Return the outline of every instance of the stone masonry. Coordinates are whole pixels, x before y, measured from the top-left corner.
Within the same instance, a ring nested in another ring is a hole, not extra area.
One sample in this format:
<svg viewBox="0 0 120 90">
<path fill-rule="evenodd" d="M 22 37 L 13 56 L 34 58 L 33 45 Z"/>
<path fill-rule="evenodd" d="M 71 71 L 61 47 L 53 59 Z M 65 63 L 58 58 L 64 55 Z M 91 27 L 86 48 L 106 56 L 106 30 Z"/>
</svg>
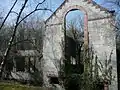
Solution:
<svg viewBox="0 0 120 90">
<path fill-rule="evenodd" d="M 102 10 L 100 9 L 102 8 L 95 8 L 97 7 L 92 4 L 94 3 L 88 3 L 87 1 L 83 0 L 65 0 L 57 10 L 47 19 L 46 24 L 46 28 L 44 40 L 43 51 L 43 59 L 44 59 L 42 63 L 43 67 L 44 83 L 45 85 L 49 85 L 48 80 L 50 79 L 47 77 L 51 76 L 55 76 L 58 77 L 59 65 L 61 61 L 62 55 L 63 55 L 62 50 L 61 43 L 63 39 L 64 41 L 64 21 L 65 17 L 69 11 L 74 10 L 79 10 L 83 12 L 85 16 L 84 17 L 84 41 L 87 45 L 88 43 L 88 38 L 89 40 L 89 47 L 93 46 L 92 47 L 97 55 L 99 60 L 104 64 L 106 58 L 109 58 L 111 51 L 112 53 L 112 58 L 111 56 L 112 62 L 111 64 L 113 68 L 112 73 L 115 78 L 114 79 L 110 87 L 110 90 L 118 90 L 117 77 L 117 71 L 116 52 L 116 42 L 115 37 L 116 35 L 114 29 L 111 24 L 112 20 L 112 17 L 110 13 L 106 13 L 106 11 Z"/>
</svg>

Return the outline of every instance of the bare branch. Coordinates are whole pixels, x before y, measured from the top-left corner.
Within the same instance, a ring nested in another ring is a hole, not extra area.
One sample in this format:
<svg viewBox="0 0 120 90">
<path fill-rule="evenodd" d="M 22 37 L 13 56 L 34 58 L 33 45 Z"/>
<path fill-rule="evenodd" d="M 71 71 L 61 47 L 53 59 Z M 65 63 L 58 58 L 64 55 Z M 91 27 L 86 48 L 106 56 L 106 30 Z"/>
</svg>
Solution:
<svg viewBox="0 0 120 90">
<path fill-rule="evenodd" d="M 25 0 L 25 1 L 22 7 L 21 8 L 21 9 L 17 17 L 17 18 L 14 30 L 13 31 L 13 35 L 12 35 L 8 44 L 8 47 L 5 52 L 4 55 L 1 65 L 0 70 L 1 70 L 0 72 L 0 76 L 2 79 L 2 73 L 3 73 L 6 62 L 9 55 L 10 49 L 11 51 L 13 40 L 14 40 L 17 29 L 17 28 L 19 24 L 18 23 L 21 15 L 28 1 L 29 0 Z"/>
<path fill-rule="evenodd" d="M 11 13 L 16 13 L 14 14 L 18 15 L 18 13 L 14 11 L 11 11 Z"/>
<path fill-rule="evenodd" d="M 3 26 L 6 21 L 12 10 L 16 4 L 18 0 L 15 0 L 14 4 L 13 5 L 6 16 L 2 23 L 0 27 L 0 31 L 1 30 Z"/>
<path fill-rule="evenodd" d="M 18 24 L 19 24 L 29 16 L 35 12 L 37 11 L 44 10 L 52 12 L 54 12 L 50 9 L 44 8 L 42 9 L 36 9 L 31 12 L 21 19 Z"/>
<path fill-rule="evenodd" d="M 18 23 L 21 15 L 28 1 L 29 0 L 25 0 L 25 1 L 21 9 L 17 18 L 16 25 L 16 26 L 20 25 Z"/>
<path fill-rule="evenodd" d="M 16 42 L 11 45 L 12 46 L 16 45 L 16 44 L 28 41 L 31 41 L 28 39 L 24 39 L 26 40 L 21 40 Z"/>
<path fill-rule="evenodd" d="M 38 3 L 35 9 L 37 9 L 39 5 L 43 4 L 46 0 L 44 0 L 40 3 Z"/>
</svg>

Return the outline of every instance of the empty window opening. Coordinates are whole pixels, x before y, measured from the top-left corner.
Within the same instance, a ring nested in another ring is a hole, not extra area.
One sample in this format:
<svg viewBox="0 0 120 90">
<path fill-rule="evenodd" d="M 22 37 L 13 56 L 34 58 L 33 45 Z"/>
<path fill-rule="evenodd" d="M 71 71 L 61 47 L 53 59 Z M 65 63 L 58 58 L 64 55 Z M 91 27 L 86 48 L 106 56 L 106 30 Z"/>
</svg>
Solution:
<svg viewBox="0 0 120 90">
<path fill-rule="evenodd" d="M 23 57 L 17 57 L 15 58 L 16 62 L 16 71 L 25 71 L 25 58 Z"/>
<path fill-rule="evenodd" d="M 84 14 L 79 10 L 72 10 L 74 11 L 70 10 L 72 11 L 68 12 L 65 18 L 65 57 L 67 60 L 68 61 L 64 64 L 66 64 L 65 66 L 70 68 L 72 69 L 68 69 L 70 70 L 66 72 L 70 73 L 68 72 L 77 73 L 81 73 L 81 71 L 84 71 L 80 69 L 83 69 L 83 65 L 81 64 L 82 58 L 81 54 L 83 47 L 82 48 L 84 41 L 83 42 L 84 34 L 84 30 L 83 32 L 84 24 Z M 78 70 L 79 68 L 80 70 Z"/>
<path fill-rule="evenodd" d="M 50 84 L 59 84 L 59 82 L 58 77 L 50 77 Z"/>
</svg>

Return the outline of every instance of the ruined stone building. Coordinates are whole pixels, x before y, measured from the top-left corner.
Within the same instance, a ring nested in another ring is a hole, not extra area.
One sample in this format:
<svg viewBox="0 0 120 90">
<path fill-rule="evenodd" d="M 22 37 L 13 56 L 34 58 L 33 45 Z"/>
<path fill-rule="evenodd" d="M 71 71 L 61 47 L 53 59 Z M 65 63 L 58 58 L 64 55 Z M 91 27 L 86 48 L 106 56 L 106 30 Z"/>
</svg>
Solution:
<svg viewBox="0 0 120 90">
<path fill-rule="evenodd" d="M 24 83 L 28 81 L 34 81 L 34 78 L 38 78 L 37 79 L 39 78 L 34 76 L 34 75 L 37 71 L 37 74 L 38 72 L 40 77 L 40 75 L 39 71 L 40 72 L 41 67 L 40 69 L 40 63 L 39 58 L 40 60 L 40 55 L 38 51 L 36 50 L 18 50 L 14 53 L 11 52 L 11 54 L 8 61 L 7 61 L 6 65 L 6 69 L 7 73 L 4 74 L 4 78 L 12 80 L 16 80 L 24 82 Z M 2 58 L 3 54 L 4 53 L 0 53 L 0 58 Z"/>
<path fill-rule="evenodd" d="M 104 64 L 104 60 L 109 58 L 111 51 L 112 53 L 112 54 L 111 58 L 112 62 L 111 64 L 113 68 L 112 73 L 115 78 L 112 82 L 110 86 L 110 90 L 118 90 L 117 77 L 117 72 L 116 53 L 116 44 L 115 39 L 116 33 L 115 35 L 114 27 L 110 24 L 114 22 L 113 21 L 111 13 L 110 13 L 105 9 L 94 3 L 90 0 L 65 0 L 57 9 L 46 21 L 46 28 L 44 40 L 43 51 L 43 59 L 44 59 L 42 63 L 43 72 L 44 84 L 48 85 L 50 83 L 48 82 L 50 78 L 48 77 L 59 77 L 60 63 L 62 63 L 63 54 L 62 47 L 61 48 L 62 41 L 65 41 L 65 18 L 68 12 L 75 10 L 79 10 L 83 12 L 84 14 L 84 43 L 86 46 L 89 45 L 89 47 L 92 47 L 99 60 Z"/>
<path fill-rule="evenodd" d="M 16 52 L 13 58 L 12 58 L 14 65 L 12 70 L 11 73 L 12 78 L 16 79 L 17 80 L 24 80 L 22 81 L 26 80 L 27 81 L 28 80 L 29 81 L 33 79 L 30 74 L 31 73 L 33 73 L 40 70 L 37 69 L 41 69 L 37 66 L 39 62 L 39 57 L 40 55 L 37 50 L 17 50 L 17 54 Z"/>
</svg>

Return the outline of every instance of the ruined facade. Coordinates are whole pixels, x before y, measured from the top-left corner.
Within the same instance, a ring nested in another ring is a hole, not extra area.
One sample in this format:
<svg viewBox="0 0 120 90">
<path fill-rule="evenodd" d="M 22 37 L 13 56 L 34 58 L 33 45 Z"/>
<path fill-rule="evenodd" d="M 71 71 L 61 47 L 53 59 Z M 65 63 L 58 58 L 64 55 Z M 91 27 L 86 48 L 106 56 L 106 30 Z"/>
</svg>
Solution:
<svg viewBox="0 0 120 90">
<path fill-rule="evenodd" d="M 74 10 L 79 10 L 83 12 L 84 14 L 84 41 L 85 45 L 89 45 L 89 47 L 92 47 L 99 60 L 104 64 L 106 58 L 108 59 L 110 55 L 111 51 L 112 53 L 111 57 L 112 63 L 111 63 L 113 70 L 112 68 L 112 73 L 115 78 L 114 79 L 111 84 L 110 89 L 111 90 L 117 90 L 117 72 L 116 53 L 116 49 L 115 34 L 114 27 L 110 24 L 113 22 L 112 17 L 110 13 L 105 13 L 107 12 L 102 9 L 104 8 L 99 8 L 99 6 L 94 6 L 94 3 L 88 3 L 88 1 L 82 0 L 65 0 L 57 10 L 47 19 L 46 24 L 46 28 L 44 40 L 43 51 L 43 59 L 44 59 L 42 63 L 44 80 L 44 84 L 46 85 L 50 84 L 48 82 L 49 78 L 48 78 L 49 76 L 58 77 L 58 75 L 59 69 L 63 54 L 61 44 L 62 46 L 62 41 L 64 41 L 65 23 L 65 18 L 68 12 Z"/>
<path fill-rule="evenodd" d="M 14 53 L 11 53 L 10 60 L 5 64 L 7 64 L 6 67 L 6 71 L 7 71 L 9 72 L 4 74 L 4 78 L 9 79 L 18 80 L 18 81 L 22 80 L 23 82 L 30 81 L 34 81 L 34 78 L 37 78 L 38 80 L 38 77 L 34 77 L 34 74 L 37 72 L 39 75 L 40 77 L 40 73 L 39 73 L 41 69 L 40 68 L 41 64 L 40 66 L 40 60 L 39 62 L 40 56 L 40 55 L 38 51 L 36 50 L 18 50 Z M 1 54 L 0 56 L 3 56 L 1 52 L 0 54 Z"/>
</svg>

